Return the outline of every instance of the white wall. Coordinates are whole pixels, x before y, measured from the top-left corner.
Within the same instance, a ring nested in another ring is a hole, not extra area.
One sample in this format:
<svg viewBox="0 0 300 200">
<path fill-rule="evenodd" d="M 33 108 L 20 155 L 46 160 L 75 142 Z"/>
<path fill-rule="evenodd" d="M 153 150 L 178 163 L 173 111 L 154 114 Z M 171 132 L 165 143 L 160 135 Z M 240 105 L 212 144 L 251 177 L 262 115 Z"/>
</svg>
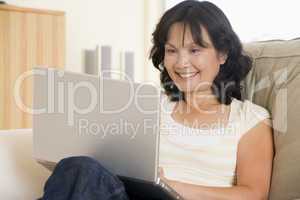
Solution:
<svg viewBox="0 0 300 200">
<path fill-rule="evenodd" d="M 152 61 L 147 59 L 149 57 L 151 48 L 152 46 L 151 37 L 153 32 L 163 13 L 165 4 L 165 0 L 144 0 L 145 4 L 145 20 L 144 24 L 145 36 L 144 41 L 145 39 L 145 54 L 147 57 L 145 61 L 145 69 L 144 73 L 145 81 L 155 82 L 158 86 L 160 84 L 159 77 L 159 71 L 153 67 Z"/>
<path fill-rule="evenodd" d="M 154 22 L 146 25 L 149 12 L 152 13 L 152 9 L 158 12 L 156 7 L 150 9 L 148 4 L 154 0 L 117 0 L 113 1 L 105 0 L 6 0 L 7 3 L 22 6 L 66 11 L 66 69 L 78 72 L 83 72 L 84 62 L 83 52 L 87 49 L 95 49 L 97 44 L 104 45 L 111 45 L 113 49 L 113 59 L 112 63 L 114 67 L 119 67 L 120 63 L 120 51 L 129 50 L 134 51 L 135 55 L 135 80 L 140 81 L 147 79 L 148 73 L 146 67 L 148 67 L 147 54 L 149 46 L 151 28 Z M 155 2 L 163 2 L 160 0 L 155 0 Z"/>
<path fill-rule="evenodd" d="M 247 42 L 263 40 L 282 39 L 291 39 L 295 38 L 300 37 L 300 27 L 298 22 L 300 17 L 299 6 L 300 8 L 300 2 L 293 0 L 278 1 L 270 0 L 255 0 L 247 1 L 225 0 L 210 0 L 223 10 L 230 21 L 235 31 L 243 42 Z M 184 0 L 165 0 L 166 3 L 165 8 L 167 9 Z"/>
</svg>

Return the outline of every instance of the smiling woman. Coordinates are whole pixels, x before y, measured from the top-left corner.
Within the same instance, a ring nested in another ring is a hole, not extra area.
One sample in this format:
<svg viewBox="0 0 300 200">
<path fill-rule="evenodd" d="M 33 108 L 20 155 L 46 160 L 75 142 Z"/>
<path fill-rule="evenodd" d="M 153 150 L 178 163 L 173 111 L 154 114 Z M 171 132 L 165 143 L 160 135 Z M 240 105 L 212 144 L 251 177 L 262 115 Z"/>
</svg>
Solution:
<svg viewBox="0 0 300 200">
<path fill-rule="evenodd" d="M 161 178 L 168 182 L 184 199 L 265 199 L 268 195 L 273 156 L 272 143 L 272 130 L 268 124 L 270 116 L 267 110 L 247 100 L 243 101 L 241 97 L 241 82 L 250 70 L 252 65 L 251 58 L 244 54 L 241 42 L 233 30 L 231 25 L 224 13 L 215 5 L 206 1 L 187 0 L 176 5 L 165 12 L 157 25 L 153 35 L 153 45 L 150 57 L 154 65 L 160 72 L 161 84 L 165 91 L 163 108 L 168 112 L 162 112 L 161 123 L 164 128 L 161 133 L 160 144 L 160 168 L 164 172 Z"/>
</svg>

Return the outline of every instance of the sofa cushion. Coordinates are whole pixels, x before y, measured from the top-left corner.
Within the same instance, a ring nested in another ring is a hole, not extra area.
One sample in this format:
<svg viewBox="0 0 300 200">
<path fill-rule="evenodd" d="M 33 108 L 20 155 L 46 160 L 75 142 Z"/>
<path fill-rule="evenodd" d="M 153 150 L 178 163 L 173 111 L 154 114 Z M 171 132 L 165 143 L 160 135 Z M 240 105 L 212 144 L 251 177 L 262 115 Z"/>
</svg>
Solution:
<svg viewBox="0 0 300 200">
<path fill-rule="evenodd" d="M 253 58 L 254 64 L 253 68 L 248 75 L 245 81 L 245 98 L 246 98 L 268 109 L 272 116 L 274 133 L 275 153 L 270 194 L 270 200 L 283 200 L 300 198 L 300 110 L 300 39 L 285 41 L 281 40 L 258 42 L 245 44 L 245 51 L 249 53 Z"/>
</svg>

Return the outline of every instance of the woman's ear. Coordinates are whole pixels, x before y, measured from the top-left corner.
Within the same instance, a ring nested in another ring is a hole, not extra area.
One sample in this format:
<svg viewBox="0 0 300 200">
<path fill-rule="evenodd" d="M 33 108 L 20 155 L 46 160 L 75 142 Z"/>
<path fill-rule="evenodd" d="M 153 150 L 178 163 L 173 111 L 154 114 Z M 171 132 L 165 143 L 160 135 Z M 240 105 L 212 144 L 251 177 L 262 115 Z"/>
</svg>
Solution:
<svg viewBox="0 0 300 200">
<path fill-rule="evenodd" d="M 228 55 L 227 57 L 227 53 L 219 53 L 219 60 L 221 65 L 222 65 L 226 62 Z"/>
</svg>

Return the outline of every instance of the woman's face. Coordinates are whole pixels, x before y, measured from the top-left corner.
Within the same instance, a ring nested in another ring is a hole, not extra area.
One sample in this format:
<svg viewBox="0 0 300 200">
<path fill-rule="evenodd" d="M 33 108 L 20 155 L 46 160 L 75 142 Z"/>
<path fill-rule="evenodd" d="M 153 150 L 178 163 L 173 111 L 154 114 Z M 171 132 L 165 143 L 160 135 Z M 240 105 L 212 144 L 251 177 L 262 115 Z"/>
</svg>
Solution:
<svg viewBox="0 0 300 200">
<path fill-rule="evenodd" d="M 167 71 L 171 78 L 174 82 L 178 89 L 185 93 L 189 93 L 198 91 L 209 92 L 211 93 L 211 87 L 213 82 L 219 71 L 220 65 L 225 63 L 226 57 L 216 51 L 205 28 L 201 27 L 203 40 L 207 47 L 202 47 L 196 44 L 193 40 L 190 29 L 187 25 L 184 33 L 184 25 L 181 23 L 176 23 L 171 26 L 169 32 L 168 39 L 165 45 L 165 50 L 164 65 Z M 182 41 L 184 37 L 184 42 Z"/>
</svg>

